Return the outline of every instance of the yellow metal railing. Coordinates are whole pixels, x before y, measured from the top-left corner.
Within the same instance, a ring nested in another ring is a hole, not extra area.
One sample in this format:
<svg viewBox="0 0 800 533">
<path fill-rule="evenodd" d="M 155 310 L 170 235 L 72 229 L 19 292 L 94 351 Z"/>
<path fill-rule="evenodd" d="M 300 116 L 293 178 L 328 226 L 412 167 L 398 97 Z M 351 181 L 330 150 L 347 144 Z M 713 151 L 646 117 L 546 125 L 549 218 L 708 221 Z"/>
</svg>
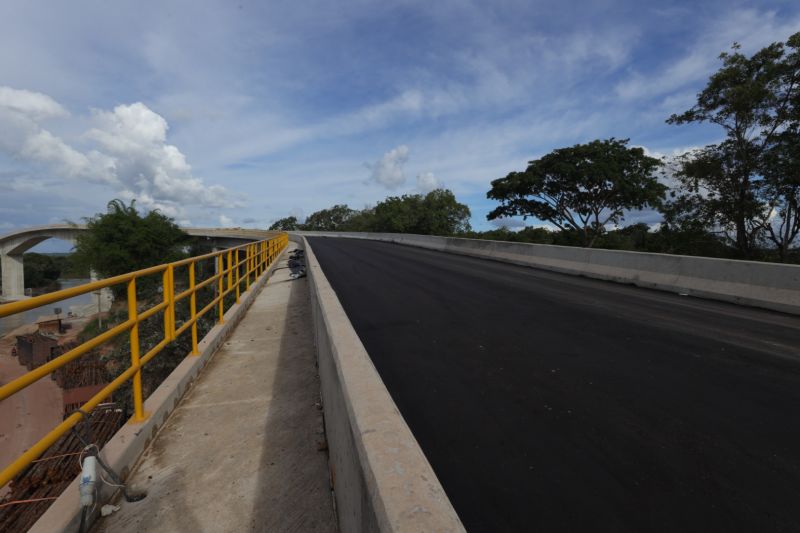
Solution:
<svg viewBox="0 0 800 533">
<path fill-rule="evenodd" d="M 198 319 L 216 307 L 216 322 L 222 324 L 224 320 L 224 299 L 228 294 L 235 293 L 235 302 L 239 303 L 242 283 L 245 292 L 260 278 L 288 244 L 288 235 L 284 233 L 276 237 L 170 263 L 160 265 L 16 302 L 0 305 L 0 318 L 87 293 L 125 283 L 127 283 L 128 319 L 35 369 L 0 387 L 0 402 L 124 332 L 130 332 L 130 366 L 83 405 L 80 410 L 87 414 L 128 380 L 132 380 L 134 414 L 131 421 L 135 423 L 147 419 L 143 407 L 141 369 L 165 347 L 191 327 L 191 355 L 199 356 L 197 324 Z M 58 439 L 79 422 L 83 414 L 75 411 L 0 473 L 1 488 L 41 455 Z M 142 311 L 138 310 L 136 286 L 137 278 L 162 273 L 163 301 Z M 162 311 L 164 316 L 164 338 L 143 355 L 140 354 L 139 323 Z M 195 278 L 195 266 L 199 261 L 213 259 L 216 264 L 216 274 L 198 283 Z M 197 291 L 216 283 L 216 296 L 201 310 L 197 311 Z M 189 297 L 189 320 L 176 329 L 175 304 Z M 188 269 L 188 288 L 177 294 L 175 286 L 175 270 L 184 267 Z"/>
</svg>

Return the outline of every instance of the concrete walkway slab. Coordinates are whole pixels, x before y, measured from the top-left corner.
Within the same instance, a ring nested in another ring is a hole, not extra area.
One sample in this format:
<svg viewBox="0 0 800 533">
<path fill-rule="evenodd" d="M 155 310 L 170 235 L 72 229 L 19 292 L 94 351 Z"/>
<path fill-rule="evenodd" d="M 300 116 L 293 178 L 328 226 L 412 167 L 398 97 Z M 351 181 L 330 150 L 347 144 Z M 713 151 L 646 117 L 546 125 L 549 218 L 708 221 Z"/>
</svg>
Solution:
<svg viewBox="0 0 800 533">
<path fill-rule="evenodd" d="M 227 531 L 336 532 L 319 398 L 319 387 L 306 279 L 289 281 L 289 269 L 278 269 L 224 346 L 217 353 L 164 426 L 131 477 L 131 483 L 148 491 L 147 499 L 136 503 L 116 502 L 122 509 L 98 523 L 93 531 L 134 532 L 214 532 Z"/>
</svg>

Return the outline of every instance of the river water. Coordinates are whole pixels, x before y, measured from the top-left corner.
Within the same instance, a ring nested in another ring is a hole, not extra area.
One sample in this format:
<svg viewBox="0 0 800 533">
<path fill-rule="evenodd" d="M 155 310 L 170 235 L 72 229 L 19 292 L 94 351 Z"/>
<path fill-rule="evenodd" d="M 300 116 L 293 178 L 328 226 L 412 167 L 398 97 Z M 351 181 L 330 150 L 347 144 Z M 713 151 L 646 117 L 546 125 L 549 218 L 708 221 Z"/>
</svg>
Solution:
<svg viewBox="0 0 800 533">
<path fill-rule="evenodd" d="M 26 311 L 26 312 L 13 315 L 4 318 L 0 318 L 0 336 L 4 336 L 7 332 L 25 324 L 33 324 L 42 315 L 54 315 L 54 308 L 58 307 L 62 309 L 61 317 L 66 318 L 68 312 L 75 306 L 85 306 L 90 303 L 97 302 L 97 296 L 92 293 L 88 293 L 71 298 Z M 53 290 L 58 290 L 76 286 L 87 283 L 91 280 L 88 279 L 63 279 L 57 281 L 57 287 Z"/>
</svg>

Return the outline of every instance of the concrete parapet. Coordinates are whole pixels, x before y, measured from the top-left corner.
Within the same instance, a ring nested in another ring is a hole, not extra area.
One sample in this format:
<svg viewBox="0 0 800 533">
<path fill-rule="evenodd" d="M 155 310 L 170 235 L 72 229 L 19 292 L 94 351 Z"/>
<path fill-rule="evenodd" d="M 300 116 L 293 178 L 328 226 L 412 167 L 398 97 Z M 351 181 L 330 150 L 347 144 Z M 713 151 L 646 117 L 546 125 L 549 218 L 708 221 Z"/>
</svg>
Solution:
<svg viewBox="0 0 800 533">
<path fill-rule="evenodd" d="M 330 466 L 340 530 L 348 532 L 374 531 L 389 532 L 447 532 L 464 531 L 463 526 L 426 458 L 391 397 L 305 239 L 294 234 L 291 239 L 305 247 L 324 411 L 326 433 L 330 456 Z"/>
<path fill-rule="evenodd" d="M 416 235 L 377 233 L 296 232 L 306 236 L 321 236 L 359 238 L 384 241 L 482 258 L 634 285 L 796 314 L 800 314 L 800 265 L 793 265 L 687 256 L 509 242 Z"/>
</svg>

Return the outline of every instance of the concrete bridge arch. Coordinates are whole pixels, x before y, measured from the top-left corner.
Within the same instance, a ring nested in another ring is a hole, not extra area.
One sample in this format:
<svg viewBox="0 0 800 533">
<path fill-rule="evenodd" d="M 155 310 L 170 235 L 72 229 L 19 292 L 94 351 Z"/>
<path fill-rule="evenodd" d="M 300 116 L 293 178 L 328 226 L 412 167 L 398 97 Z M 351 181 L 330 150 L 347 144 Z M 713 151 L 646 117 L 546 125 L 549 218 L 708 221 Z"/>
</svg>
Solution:
<svg viewBox="0 0 800 533">
<path fill-rule="evenodd" d="M 68 242 L 74 245 L 78 234 L 87 228 L 83 225 L 68 225 L 64 224 L 27 228 L 0 237 L 0 267 L 2 271 L 2 298 L 8 300 L 17 300 L 25 297 L 24 290 L 24 269 L 23 254 L 38 244 L 50 238 L 57 238 Z"/>
<path fill-rule="evenodd" d="M 3 300 L 16 300 L 25 298 L 24 267 L 23 254 L 36 245 L 50 238 L 57 238 L 75 244 L 78 235 L 88 229 L 82 224 L 54 224 L 50 225 L 25 228 L 0 236 L 0 267 L 2 271 L 2 291 L 0 295 Z M 265 239 L 280 232 L 234 228 L 182 228 L 190 235 L 204 238 L 213 248 L 226 248 L 256 240 Z"/>
</svg>

